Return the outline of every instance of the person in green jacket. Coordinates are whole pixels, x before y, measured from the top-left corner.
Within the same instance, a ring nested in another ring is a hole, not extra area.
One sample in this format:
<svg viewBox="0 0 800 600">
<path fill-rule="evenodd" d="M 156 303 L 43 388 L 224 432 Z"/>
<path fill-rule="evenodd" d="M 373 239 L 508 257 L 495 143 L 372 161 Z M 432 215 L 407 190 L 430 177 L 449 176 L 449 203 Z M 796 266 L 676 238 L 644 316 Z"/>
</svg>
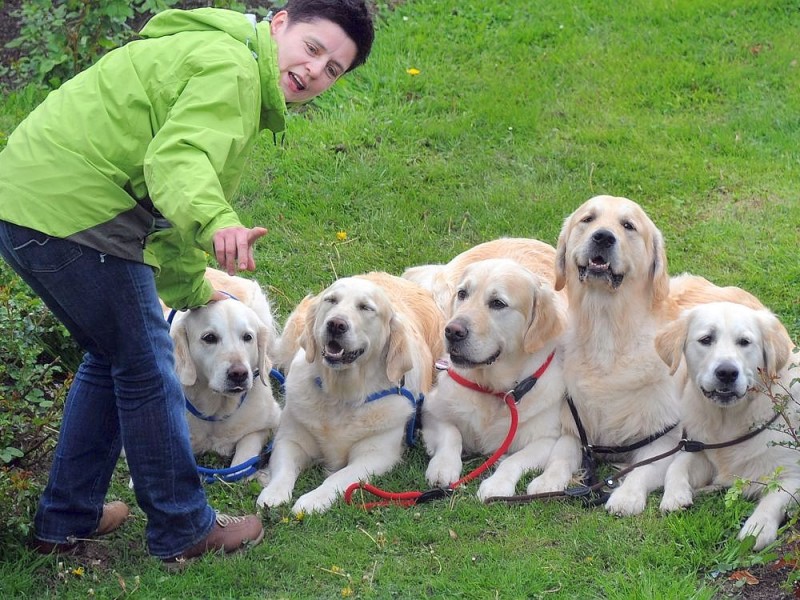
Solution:
<svg viewBox="0 0 800 600">
<path fill-rule="evenodd" d="M 191 453 L 182 389 L 174 371 L 173 348 L 158 297 L 174 308 L 192 308 L 223 299 L 203 277 L 209 253 L 231 275 L 238 269 L 254 271 L 253 244 L 267 229 L 243 226 L 231 204 L 249 152 L 260 131 L 283 132 L 288 104 L 307 102 L 330 87 L 340 76 L 366 62 L 374 39 L 373 21 L 364 0 L 290 0 L 269 21 L 222 9 L 168 10 L 153 17 L 139 34 L 143 37 L 111 52 L 53 92 L 14 130 L 0 156 L 0 254 L 45 302 L 86 352 L 69 391 L 51 473 L 34 519 L 34 547 L 42 553 L 74 551 L 81 540 L 114 531 L 129 515 L 122 502 L 103 503 L 123 445 L 138 503 L 146 515 L 148 552 L 172 566 L 208 551 L 230 551 L 261 541 L 264 531 L 258 516 L 235 517 L 218 514 L 209 506 Z"/>
</svg>

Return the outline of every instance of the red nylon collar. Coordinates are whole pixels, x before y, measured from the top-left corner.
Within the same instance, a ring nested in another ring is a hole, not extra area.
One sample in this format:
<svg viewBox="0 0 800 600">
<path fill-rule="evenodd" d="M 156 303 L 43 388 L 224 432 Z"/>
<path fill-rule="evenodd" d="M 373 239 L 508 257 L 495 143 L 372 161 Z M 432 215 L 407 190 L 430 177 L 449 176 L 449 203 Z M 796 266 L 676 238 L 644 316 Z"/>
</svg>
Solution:
<svg viewBox="0 0 800 600">
<path fill-rule="evenodd" d="M 517 403 L 525 393 L 531 389 L 538 379 L 542 376 L 549 366 L 555 354 L 555 349 L 537 370 L 534 374 L 518 382 L 516 386 L 510 390 L 503 392 L 498 392 L 480 385 L 461 376 L 450 367 L 447 370 L 448 375 L 457 383 L 472 390 L 491 395 L 503 399 L 510 394 L 515 397 Z M 518 390 L 525 390 L 517 397 L 515 393 Z"/>
</svg>

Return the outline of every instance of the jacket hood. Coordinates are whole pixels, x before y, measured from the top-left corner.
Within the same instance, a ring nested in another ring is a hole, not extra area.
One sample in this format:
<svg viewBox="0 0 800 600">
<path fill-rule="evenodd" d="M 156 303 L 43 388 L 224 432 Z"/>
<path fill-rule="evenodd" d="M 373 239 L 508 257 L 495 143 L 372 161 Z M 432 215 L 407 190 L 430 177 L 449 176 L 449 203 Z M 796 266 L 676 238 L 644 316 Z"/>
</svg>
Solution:
<svg viewBox="0 0 800 600">
<path fill-rule="evenodd" d="M 261 86 L 262 108 L 260 129 L 267 128 L 277 134 L 285 129 L 286 103 L 282 92 L 278 84 L 280 76 L 277 59 L 277 49 L 270 35 L 269 23 L 263 22 L 257 24 L 253 15 L 246 15 L 232 10 L 209 8 L 199 8 L 191 10 L 168 9 L 154 16 L 140 32 L 140 36 L 146 38 L 157 38 L 184 32 L 202 32 L 221 31 L 229 35 L 246 46 L 251 52 L 258 65 Z"/>
</svg>

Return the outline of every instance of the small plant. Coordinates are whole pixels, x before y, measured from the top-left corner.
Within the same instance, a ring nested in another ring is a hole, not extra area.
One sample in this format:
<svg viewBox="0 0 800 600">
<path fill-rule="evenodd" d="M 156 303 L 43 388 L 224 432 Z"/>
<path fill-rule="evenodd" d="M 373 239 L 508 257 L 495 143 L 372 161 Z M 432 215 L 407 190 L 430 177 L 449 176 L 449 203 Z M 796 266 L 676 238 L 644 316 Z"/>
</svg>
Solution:
<svg viewBox="0 0 800 600">
<path fill-rule="evenodd" d="M 56 440 L 63 405 L 70 378 L 70 369 L 77 361 L 77 350 L 63 327 L 39 299 L 32 296 L 21 280 L 0 261 L 0 327 L 0 337 L 6 341 L 0 349 L 0 513 L 6 516 L 8 525 L 4 530 L 6 534 L 28 534 L 34 498 L 38 495 L 40 484 L 36 475 L 45 471 Z"/>
<path fill-rule="evenodd" d="M 20 35 L 6 46 L 10 48 L 20 48 L 25 52 L 11 68 L 19 82 L 38 83 L 56 87 L 94 62 L 105 52 L 130 40 L 135 35 L 128 22 L 138 13 L 153 13 L 175 5 L 178 0 L 80 0 L 25 0 L 14 16 L 21 20 Z"/>
</svg>

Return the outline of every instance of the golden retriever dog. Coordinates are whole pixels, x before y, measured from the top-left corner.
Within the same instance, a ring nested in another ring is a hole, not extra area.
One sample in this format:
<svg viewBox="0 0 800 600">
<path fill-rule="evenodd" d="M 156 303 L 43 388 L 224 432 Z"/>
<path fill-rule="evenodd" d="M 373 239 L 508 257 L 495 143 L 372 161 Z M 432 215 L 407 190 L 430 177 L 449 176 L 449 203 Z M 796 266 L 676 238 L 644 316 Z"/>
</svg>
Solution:
<svg viewBox="0 0 800 600">
<path fill-rule="evenodd" d="M 526 238 L 501 238 L 479 244 L 461 253 L 445 264 L 418 265 L 405 270 L 402 277 L 415 282 L 430 290 L 439 306 L 448 318 L 451 314 L 452 302 L 457 284 L 461 280 L 464 270 L 473 263 L 490 258 L 507 258 L 515 260 L 526 267 L 552 286 L 555 280 L 554 270 L 555 248 L 538 240 Z"/>
<path fill-rule="evenodd" d="M 268 380 L 271 367 L 270 352 L 277 342 L 277 330 L 268 300 L 257 282 L 208 268 L 206 276 L 216 289 L 231 295 L 230 299 L 210 303 L 202 307 L 175 313 L 171 324 L 170 333 L 174 344 L 176 369 L 187 400 L 187 417 L 193 451 L 197 454 L 210 451 L 226 457 L 232 456 L 231 465 L 239 465 L 259 454 L 277 427 L 280 417 L 280 409 Z"/>
<path fill-rule="evenodd" d="M 443 346 L 440 336 L 443 325 L 442 315 L 428 292 L 412 282 L 384 273 L 370 273 L 337 280 L 320 294 L 306 299 L 290 315 L 284 330 L 282 348 L 298 348 L 286 375 L 284 410 L 276 436 L 267 474 L 268 482 L 257 499 L 257 505 L 270 507 L 290 502 L 298 474 L 313 462 L 321 463 L 330 473 L 320 486 L 300 496 L 291 508 L 294 513 L 325 511 L 349 485 L 387 472 L 401 461 L 407 427 L 415 415 L 418 401 L 432 387 L 434 358 L 441 354 Z"/>
<path fill-rule="evenodd" d="M 762 497 L 739 533 L 739 539 L 755 535 L 755 549 L 760 550 L 774 541 L 788 506 L 797 500 L 793 496 L 800 488 L 800 468 L 797 449 L 791 447 L 792 438 L 786 431 L 787 426 L 796 429 L 800 421 L 798 413 L 800 394 L 799 372 L 788 365 L 792 344 L 784 327 L 771 312 L 728 302 L 702 304 L 687 311 L 677 320 L 667 325 L 656 337 L 656 346 L 659 354 L 674 374 L 683 360 L 686 365 L 686 379 L 683 386 L 683 413 L 681 422 L 685 438 L 707 444 L 725 444 L 739 440 L 731 446 L 679 453 L 668 469 L 660 508 L 665 513 L 691 506 L 694 491 L 709 484 L 730 487 L 738 477 L 753 481 L 745 490 L 746 497 Z M 786 420 L 780 420 L 773 399 L 779 400 L 791 394 L 794 399 L 788 399 L 783 412 Z M 779 489 L 768 491 L 764 484 L 775 473 Z"/>
<path fill-rule="evenodd" d="M 655 349 L 654 340 L 656 333 L 676 312 L 669 297 L 670 285 L 664 241 L 661 233 L 640 206 L 629 199 L 609 196 L 597 196 L 586 201 L 565 220 L 557 245 L 556 289 L 566 289 L 569 305 L 568 327 L 564 339 L 563 367 L 567 390 L 591 445 L 618 448 L 656 437 L 644 446 L 624 454 L 613 454 L 615 462 L 634 463 L 669 450 L 677 444 L 681 430 L 677 426 L 680 416 L 677 386 Z M 606 503 L 606 510 L 616 515 L 634 515 L 644 510 L 648 494 L 662 486 L 669 460 L 662 460 L 633 470 L 612 493 Z M 581 463 L 576 422 L 566 410 L 563 419 L 566 434 L 574 441 L 564 440 L 565 454 L 575 470 Z"/>
<path fill-rule="evenodd" d="M 565 489 L 572 475 L 569 465 L 556 461 L 552 468 L 546 468 L 553 449 L 561 434 L 561 410 L 565 389 L 560 359 L 554 358 L 559 338 L 566 325 L 566 303 L 549 284 L 514 260 L 494 258 L 475 262 L 464 269 L 452 303 L 453 314 L 443 330 L 451 367 L 439 374 L 438 383 L 423 405 L 423 438 L 431 458 L 426 474 L 429 484 L 445 487 L 461 478 L 462 453 L 489 455 L 499 448 L 508 434 L 511 420 L 503 395 L 536 377 L 534 384 L 517 402 L 518 428 L 508 451 L 491 476 L 481 482 L 478 498 L 513 495 L 518 481 L 526 472 L 545 469 L 528 487 L 528 494 Z"/>
</svg>

